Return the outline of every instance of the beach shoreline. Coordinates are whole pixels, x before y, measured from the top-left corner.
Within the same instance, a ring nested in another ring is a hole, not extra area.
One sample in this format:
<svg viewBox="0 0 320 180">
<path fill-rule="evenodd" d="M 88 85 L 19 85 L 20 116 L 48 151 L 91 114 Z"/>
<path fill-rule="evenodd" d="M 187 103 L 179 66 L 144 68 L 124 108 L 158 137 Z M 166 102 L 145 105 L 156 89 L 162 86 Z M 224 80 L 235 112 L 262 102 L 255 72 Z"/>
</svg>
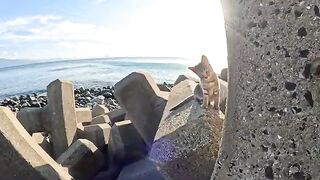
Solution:
<svg viewBox="0 0 320 180">
<path fill-rule="evenodd" d="M 110 111 L 113 111 L 120 108 L 119 104 L 114 95 L 114 85 L 108 85 L 110 86 L 94 87 L 84 87 L 74 88 L 75 106 L 77 108 L 88 108 L 92 109 L 95 104 L 105 105 Z M 9 96 L 0 97 L 0 106 L 9 107 L 13 112 L 17 112 L 24 108 L 42 108 L 48 104 L 47 97 L 47 90 L 38 91 L 27 93 L 19 93 L 15 95 Z M 164 91 L 168 91 L 172 88 L 173 84 L 164 82 L 164 83 L 158 85 L 159 88 Z"/>
</svg>

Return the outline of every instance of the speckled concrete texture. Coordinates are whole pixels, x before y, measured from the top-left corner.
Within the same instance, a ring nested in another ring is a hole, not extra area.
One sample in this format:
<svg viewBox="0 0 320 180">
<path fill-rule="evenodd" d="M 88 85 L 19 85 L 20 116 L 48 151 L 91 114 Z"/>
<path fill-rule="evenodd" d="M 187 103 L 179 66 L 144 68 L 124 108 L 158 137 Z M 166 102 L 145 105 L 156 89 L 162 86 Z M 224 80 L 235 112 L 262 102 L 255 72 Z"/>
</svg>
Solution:
<svg viewBox="0 0 320 180">
<path fill-rule="evenodd" d="M 311 53 L 319 54 L 320 18 L 319 11 L 320 1 L 284 0 L 275 1 L 267 0 L 222 0 L 227 36 L 228 49 L 229 79 L 228 105 L 225 123 L 224 134 L 218 160 L 211 179 L 223 180 L 234 179 L 320 179 L 320 127 L 320 116 L 318 95 L 320 86 L 320 80 L 310 76 L 310 61 L 307 57 Z"/>
<path fill-rule="evenodd" d="M 171 113 L 166 119 L 161 122 L 156 135 L 156 139 L 149 154 L 149 158 L 155 162 L 159 167 L 161 174 L 165 175 L 166 179 L 188 179 L 201 180 L 210 179 L 217 156 L 222 133 L 223 119 L 223 115 L 220 116 L 217 111 L 212 110 L 204 110 L 201 108 L 199 103 L 193 100 L 185 104 Z"/>
</svg>

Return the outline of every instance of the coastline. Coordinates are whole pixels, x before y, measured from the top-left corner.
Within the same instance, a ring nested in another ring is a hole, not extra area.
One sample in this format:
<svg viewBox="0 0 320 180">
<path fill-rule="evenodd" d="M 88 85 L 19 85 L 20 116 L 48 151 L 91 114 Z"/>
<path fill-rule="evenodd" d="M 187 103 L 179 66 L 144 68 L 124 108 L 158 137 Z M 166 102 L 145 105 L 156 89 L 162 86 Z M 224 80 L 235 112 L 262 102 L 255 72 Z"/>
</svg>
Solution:
<svg viewBox="0 0 320 180">
<path fill-rule="evenodd" d="M 104 105 L 106 107 L 111 111 L 121 108 L 118 103 L 114 96 L 114 85 L 109 86 L 95 87 L 86 88 L 82 87 L 74 89 L 75 103 L 75 108 L 88 108 L 92 109 L 92 107 L 96 104 Z M 9 107 L 13 112 L 17 112 L 24 108 L 39 108 L 43 107 L 47 105 L 47 90 L 42 90 L 44 91 L 39 91 L 27 93 L 19 93 L 15 95 L 4 97 L 0 98 L 0 106 Z M 164 91 L 168 91 L 172 88 L 173 84 L 170 84 L 165 82 L 161 84 L 157 84 L 160 89 Z"/>
</svg>

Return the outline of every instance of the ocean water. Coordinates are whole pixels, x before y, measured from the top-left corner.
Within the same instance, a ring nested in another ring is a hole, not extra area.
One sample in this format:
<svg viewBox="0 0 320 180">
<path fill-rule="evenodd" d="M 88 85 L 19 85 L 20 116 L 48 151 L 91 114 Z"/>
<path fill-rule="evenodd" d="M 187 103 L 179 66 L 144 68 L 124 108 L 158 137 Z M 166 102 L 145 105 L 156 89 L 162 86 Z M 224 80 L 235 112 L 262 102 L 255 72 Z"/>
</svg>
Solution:
<svg viewBox="0 0 320 180">
<path fill-rule="evenodd" d="M 0 99 L 10 96 L 35 92 L 39 93 L 46 92 L 46 86 L 52 81 L 56 79 L 68 80 L 72 82 L 76 88 L 80 87 L 84 87 L 88 88 L 93 87 L 100 87 L 114 84 L 132 72 L 137 71 L 141 71 L 148 72 L 154 79 L 158 83 L 166 82 L 170 83 L 174 82 L 179 75 L 182 74 L 193 75 L 187 68 L 189 61 L 185 59 L 175 58 L 106 58 L 104 59 L 70 60 L 60 61 L 41 62 L 35 61 L 29 61 L 24 64 L 20 62 L 18 66 L 13 60 L 11 66 L 10 63 L 0 66 Z"/>
</svg>

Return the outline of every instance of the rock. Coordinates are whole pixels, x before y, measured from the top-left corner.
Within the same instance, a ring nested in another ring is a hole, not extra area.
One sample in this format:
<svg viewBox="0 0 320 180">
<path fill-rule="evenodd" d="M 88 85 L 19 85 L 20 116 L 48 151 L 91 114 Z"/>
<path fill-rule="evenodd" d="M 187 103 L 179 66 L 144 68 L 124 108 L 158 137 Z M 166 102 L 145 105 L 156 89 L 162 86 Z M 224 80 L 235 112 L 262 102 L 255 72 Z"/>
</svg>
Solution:
<svg viewBox="0 0 320 180">
<path fill-rule="evenodd" d="M 88 140 L 84 139 L 79 139 L 71 145 L 56 161 L 64 167 L 68 168 L 69 173 L 76 179 L 79 180 L 83 180 L 92 179 L 94 176 L 103 165 L 104 163 L 104 156 L 94 144 Z"/>
<path fill-rule="evenodd" d="M 130 120 L 124 120 L 126 121 L 117 122 L 112 126 L 110 136 L 108 147 L 108 151 L 110 160 L 111 160 L 112 164 L 121 165 L 132 162 L 136 160 L 140 159 L 146 155 L 148 151 L 146 145 L 144 141 Z"/>
<path fill-rule="evenodd" d="M 162 180 L 166 180 L 169 178 L 165 178 L 165 176 L 159 171 L 159 167 L 152 161 L 149 159 L 145 158 L 129 165 L 122 169 L 122 170 L 117 180 Z"/>
<path fill-rule="evenodd" d="M 201 108 L 199 103 L 193 100 L 174 110 L 166 119 L 162 120 L 156 135 L 156 138 L 149 153 L 148 159 L 149 158 L 159 165 L 161 174 L 165 174 L 172 179 L 210 179 L 218 153 L 220 140 L 222 135 L 223 119 L 219 117 L 219 113 L 214 110 L 205 110 Z"/>
<path fill-rule="evenodd" d="M 106 144 L 108 144 L 111 129 L 110 125 L 105 123 L 106 124 L 99 124 L 84 126 L 83 132 L 83 136 L 82 137 L 89 140 L 96 145 L 99 149 L 103 149 Z"/>
<path fill-rule="evenodd" d="M 1 122 L 0 131 L 0 169 L 1 179 L 9 180 L 20 179 L 40 179 L 55 180 L 59 179 L 66 180 L 71 180 L 72 178 L 69 174 L 48 155 L 31 137 L 28 133 L 19 122 L 14 115 L 8 108 L 0 107 L 0 118 Z"/>
<path fill-rule="evenodd" d="M 106 99 L 111 98 L 113 98 L 114 97 L 112 93 L 110 92 L 105 92 L 103 95 Z"/>
<path fill-rule="evenodd" d="M 29 102 L 36 101 L 36 98 L 32 96 L 28 95 L 27 94 L 27 99 Z"/>
<path fill-rule="evenodd" d="M 93 118 L 101 115 L 104 115 L 109 112 L 108 108 L 102 105 L 97 105 L 93 106 L 92 112 L 92 116 Z"/>
<path fill-rule="evenodd" d="M 32 107 L 36 107 L 40 108 L 41 106 L 42 105 L 38 102 L 31 102 L 30 106 Z"/>
<path fill-rule="evenodd" d="M 31 107 L 31 105 L 27 102 L 24 103 L 20 106 L 23 108 L 27 107 Z"/>
<path fill-rule="evenodd" d="M 135 72 L 129 75 L 123 79 L 115 85 L 115 95 L 121 106 L 123 108 L 127 111 L 127 115 L 130 119 L 149 147 L 150 147 L 152 143 L 163 113 L 164 108 L 166 104 L 167 100 L 163 95 L 159 89 L 154 81 L 149 74 L 140 72 L 141 73 Z"/>
<path fill-rule="evenodd" d="M 118 106 L 118 104 L 115 99 L 108 98 L 110 99 L 107 100 L 107 104 L 110 105 L 114 106 Z"/>
<path fill-rule="evenodd" d="M 100 105 L 104 104 L 105 97 L 101 95 L 97 96 L 99 97 L 93 98 L 91 102 L 94 103 L 96 103 Z"/>
<path fill-rule="evenodd" d="M 85 97 L 85 99 L 86 103 L 90 103 L 92 99 L 91 97 Z"/>
</svg>

